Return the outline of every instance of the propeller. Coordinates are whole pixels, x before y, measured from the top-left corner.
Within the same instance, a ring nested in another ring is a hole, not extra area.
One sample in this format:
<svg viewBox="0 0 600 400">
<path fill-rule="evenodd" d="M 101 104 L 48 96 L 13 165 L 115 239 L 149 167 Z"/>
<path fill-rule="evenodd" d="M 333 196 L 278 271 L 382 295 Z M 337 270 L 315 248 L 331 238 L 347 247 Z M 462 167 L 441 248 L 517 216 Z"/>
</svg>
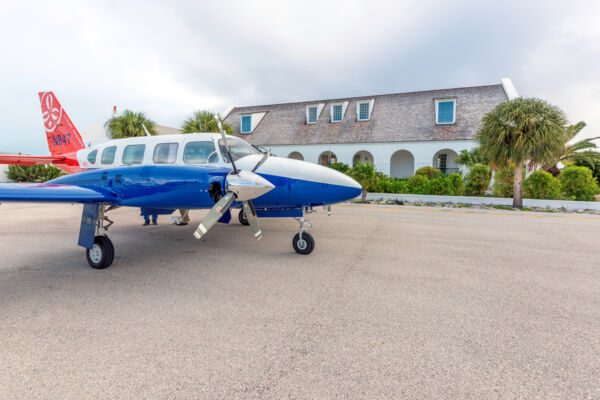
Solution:
<svg viewBox="0 0 600 400">
<path fill-rule="evenodd" d="M 213 207 L 195 231 L 194 235 L 198 240 L 205 235 L 211 227 L 223 217 L 235 200 L 242 202 L 243 210 L 248 220 L 251 229 L 256 239 L 260 239 L 262 235 L 257 216 L 252 200 L 273 189 L 274 185 L 254 172 L 268 158 L 269 154 L 265 153 L 261 159 L 251 171 L 246 171 L 238 170 L 231 154 L 226 135 L 220 119 L 217 115 L 216 118 L 217 124 L 220 131 L 225 149 L 232 164 L 232 171 L 226 176 L 225 185 L 226 194 Z"/>
</svg>

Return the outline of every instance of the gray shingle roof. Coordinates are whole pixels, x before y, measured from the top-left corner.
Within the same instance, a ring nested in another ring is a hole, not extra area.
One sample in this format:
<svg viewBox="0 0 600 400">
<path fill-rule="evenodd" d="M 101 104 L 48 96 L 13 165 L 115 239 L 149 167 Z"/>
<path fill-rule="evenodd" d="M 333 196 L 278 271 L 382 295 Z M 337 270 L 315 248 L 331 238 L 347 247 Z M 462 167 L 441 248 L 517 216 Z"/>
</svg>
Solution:
<svg viewBox="0 0 600 400">
<path fill-rule="evenodd" d="M 483 116 L 498 104 L 508 99 L 501 84 L 495 85 L 381 95 L 291 103 L 242 107 L 236 107 L 225 117 L 225 122 L 232 126 L 237 135 L 255 145 L 347 143 L 391 142 L 445 140 L 468 140 L 474 138 Z M 456 98 L 456 123 L 451 125 L 435 125 L 435 99 Z M 240 116 L 260 112 L 267 113 L 251 134 L 240 134 Z M 357 101 L 375 99 L 370 121 L 357 121 L 356 107 Z M 350 101 L 341 123 L 330 123 L 330 104 L 336 103 Z M 306 105 L 325 103 L 325 107 L 320 115 L 316 124 L 306 124 Z"/>
</svg>

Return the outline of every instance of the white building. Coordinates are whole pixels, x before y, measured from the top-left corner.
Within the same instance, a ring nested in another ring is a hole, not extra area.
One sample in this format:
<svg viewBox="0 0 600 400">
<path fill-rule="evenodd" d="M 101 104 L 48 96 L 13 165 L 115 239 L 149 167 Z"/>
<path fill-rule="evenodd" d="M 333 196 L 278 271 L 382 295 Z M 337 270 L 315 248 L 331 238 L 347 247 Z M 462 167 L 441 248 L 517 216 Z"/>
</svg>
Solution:
<svg viewBox="0 0 600 400">
<path fill-rule="evenodd" d="M 270 148 L 277 156 L 301 159 L 326 165 L 330 162 L 342 162 L 352 166 L 356 161 L 373 163 L 377 170 L 396 177 L 412 176 L 417 168 L 424 166 L 434 166 L 447 173 L 459 171 L 455 159 L 459 151 L 476 147 L 475 136 L 483 116 L 497 105 L 518 96 L 511 80 L 505 77 L 500 84 L 483 86 L 325 100 L 244 107 L 233 107 L 223 120 L 233 127 L 236 134 L 252 144 Z"/>
</svg>

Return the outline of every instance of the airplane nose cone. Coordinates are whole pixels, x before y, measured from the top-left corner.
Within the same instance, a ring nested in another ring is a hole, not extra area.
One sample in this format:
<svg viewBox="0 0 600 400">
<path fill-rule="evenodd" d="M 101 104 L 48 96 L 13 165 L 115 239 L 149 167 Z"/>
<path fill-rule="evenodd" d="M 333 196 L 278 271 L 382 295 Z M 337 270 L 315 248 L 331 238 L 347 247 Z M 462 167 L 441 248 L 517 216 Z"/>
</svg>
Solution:
<svg viewBox="0 0 600 400">
<path fill-rule="evenodd" d="M 244 201 L 256 198 L 270 191 L 275 187 L 272 183 L 260 176 L 250 171 L 239 171 L 237 175 L 231 174 L 226 177 L 227 190 L 234 192 L 238 201 Z"/>
</svg>

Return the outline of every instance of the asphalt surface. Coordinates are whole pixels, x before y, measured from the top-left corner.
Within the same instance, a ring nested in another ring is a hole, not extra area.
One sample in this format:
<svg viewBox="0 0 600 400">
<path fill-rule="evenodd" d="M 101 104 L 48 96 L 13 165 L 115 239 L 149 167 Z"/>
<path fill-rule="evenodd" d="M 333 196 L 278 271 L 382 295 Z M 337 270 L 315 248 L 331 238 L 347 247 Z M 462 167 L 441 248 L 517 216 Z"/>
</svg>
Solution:
<svg viewBox="0 0 600 400">
<path fill-rule="evenodd" d="M 312 216 L 316 249 L 310 256 L 295 255 L 290 242 L 298 227 L 294 220 L 261 219 L 264 238 L 255 242 L 249 229 L 233 221 L 228 225 L 219 224 L 200 242 L 191 237 L 196 224 L 185 227 L 167 226 L 168 217 L 159 216 L 159 226 L 142 227 L 138 210 L 118 209 L 111 216 L 116 222 L 109 232 L 117 250 L 114 266 L 100 272 L 87 267 L 83 250 L 76 245 L 81 206 L 2 204 L 0 208 L 0 399 L 163 398 L 356 398 L 505 399 L 600 398 L 600 217 L 591 215 L 522 213 L 495 211 L 342 205 L 334 207 L 330 218 L 322 210 Z M 192 223 L 198 223 L 205 211 L 192 212 Z"/>
</svg>

